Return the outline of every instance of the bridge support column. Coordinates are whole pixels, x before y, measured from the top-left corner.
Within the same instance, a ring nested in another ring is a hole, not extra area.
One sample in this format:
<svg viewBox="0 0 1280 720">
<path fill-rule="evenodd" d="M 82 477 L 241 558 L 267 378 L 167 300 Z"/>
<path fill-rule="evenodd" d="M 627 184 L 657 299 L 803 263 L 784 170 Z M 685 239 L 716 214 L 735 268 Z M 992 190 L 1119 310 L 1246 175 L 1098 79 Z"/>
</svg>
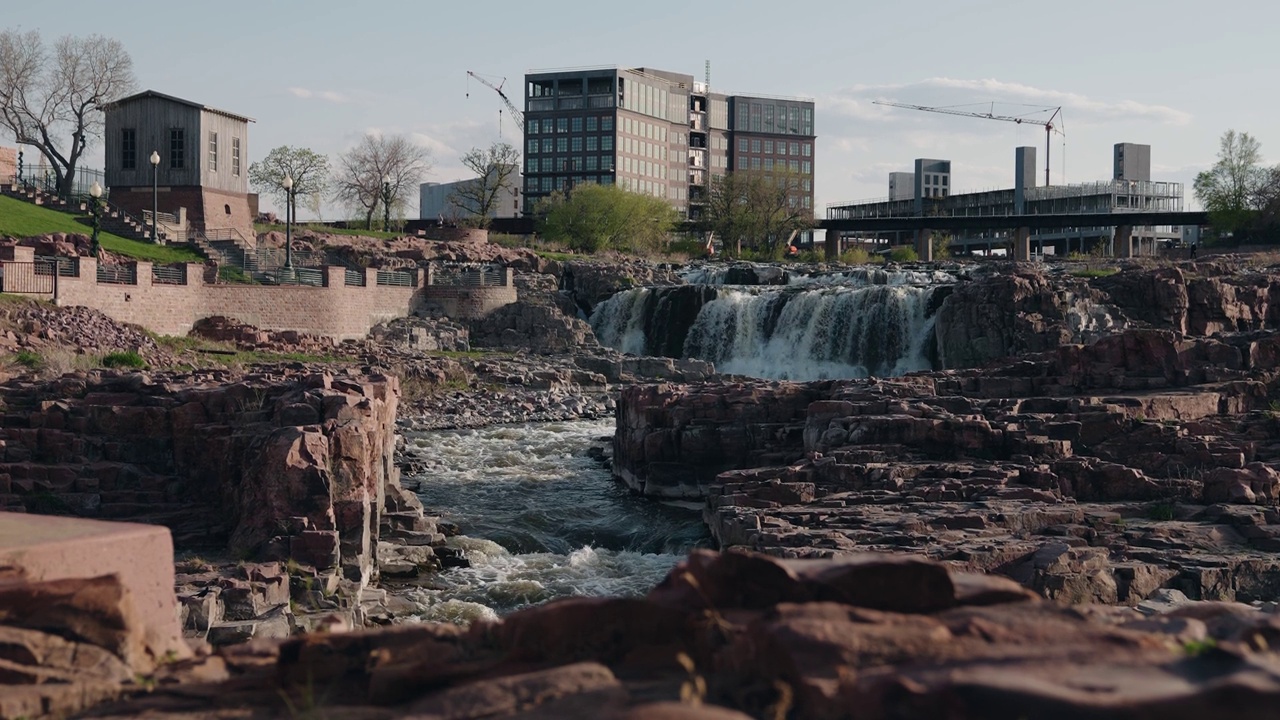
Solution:
<svg viewBox="0 0 1280 720">
<path fill-rule="evenodd" d="M 841 235 L 839 230 L 827 230 L 825 234 L 825 240 L 824 244 L 825 252 L 825 259 L 828 261 L 835 261 L 839 258 L 840 252 L 840 243 Z"/>
<path fill-rule="evenodd" d="M 1128 258 L 1134 257 L 1134 253 L 1132 233 L 1132 226 L 1128 225 L 1119 225 L 1115 227 L 1114 242 L 1114 253 L 1115 257 Z"/>
<path fill-rule="evenodd" d="M 1014 260 L 1021 262 L 1029 261 L 1031 259 L 1030 238 L 1030 229 L 1026 227 L 1020 227 L 1015 229 L 1013 239 L 1014 246 L 1013 251 Z"/>
<path fill-rule="evenodd" d="M 919 261 L 925 262 L 929 262 L 933 261 L 932 234 L 931 229 L 923 228 L 917 231 L 915 242 L 915 248 Z"/>
</svg>

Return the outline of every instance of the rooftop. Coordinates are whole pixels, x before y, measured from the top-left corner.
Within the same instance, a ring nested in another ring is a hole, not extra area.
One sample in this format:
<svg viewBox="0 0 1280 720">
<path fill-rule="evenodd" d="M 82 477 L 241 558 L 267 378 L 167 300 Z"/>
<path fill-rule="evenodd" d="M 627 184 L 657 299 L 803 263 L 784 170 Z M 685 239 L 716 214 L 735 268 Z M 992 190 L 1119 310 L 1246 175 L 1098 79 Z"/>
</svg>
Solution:
<svg viewBox="0 0 1280 720">
<path fill-rule="evenodd" d="M 104 110 L 139 100 L 151 98 L 156 98 L 184 105 L 245 122 L 256 122 L 253 118 L 208 106 L 203 104 L 169 95 L 152 90 L 148 90 L 113 101 L 104 106 Z"/>
</svg>

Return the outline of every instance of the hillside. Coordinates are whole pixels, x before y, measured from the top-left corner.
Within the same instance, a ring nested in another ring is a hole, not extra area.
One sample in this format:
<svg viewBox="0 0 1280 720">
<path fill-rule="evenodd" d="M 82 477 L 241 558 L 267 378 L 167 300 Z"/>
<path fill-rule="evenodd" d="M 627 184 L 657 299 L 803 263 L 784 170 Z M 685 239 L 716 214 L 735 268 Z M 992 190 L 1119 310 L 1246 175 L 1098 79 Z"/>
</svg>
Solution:
<svg viewBox="0 0 1280 720">
<path fill-rule="evenodd" d="M 18 239 L 29 238 L 51 233 L 73 233 L 89 236 L 92 231 L 91 227 L 69 214 L 41 207 L 9 197 L 0 196 L 0 238 L 7 237 Z M 204 262 L 204 257 L 184 247 L 161 246 L 126 238 L 102 231 L 99 236 L 102 247 L 111 252 L 134 259 L 162 263 L 187 262 Z"/>
</svg>

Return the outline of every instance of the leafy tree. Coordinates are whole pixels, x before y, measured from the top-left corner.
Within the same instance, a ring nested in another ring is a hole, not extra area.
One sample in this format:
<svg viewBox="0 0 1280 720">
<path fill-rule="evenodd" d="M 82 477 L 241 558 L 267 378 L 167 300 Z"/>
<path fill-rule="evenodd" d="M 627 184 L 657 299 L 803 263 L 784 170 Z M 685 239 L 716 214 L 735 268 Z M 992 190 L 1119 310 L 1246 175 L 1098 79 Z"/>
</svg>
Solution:
<svg viewBox="0 0 1280 720">
<path fill-rule="evenodd" d="M 1194 192 L 1201 205 L 1209 212 L 1211 225 L 1221 233 L 1230 233 L 1237 236 L 1248 230 L 1256 212 L 1268 204 L 1268 182 L 1272 171 L 1261 166 L 1261 147 L 1259 141 L 1247 133 L 1228 130 L 1221 137 L 1217 163 L 1210 169 L 1199 173 L 1193 183 Z"/>
<path fill-rule="evenodd" d="M 52 168 L 60 194 L 69 195 L 73 187 L 77 166 L 88 143 L 102 135 L 104 120 L 101 111 L 103 106 L 132 92 L 136 84 L 131 58 L 119 41 L 95 35 L 80 38 L 67 36 L 57 39 L 50 53 L 37 31 L 2 30 L 0 34 L 0 124 L 18 143 L 36 147 Z"/>
<path fill-rule="evenodd" d="M 549 240 L 564 243 L 576 250 L 592 252 L 608 249 L 637 252 L 651 252 L 660 248 L 678 220 L 676 211 L 663 199 L 629 191 L 614 185 L 583 184 L 568 193 L 556 192 L 541 201 L 536 211 L 539 216 L 539 231 Z"/>
<path fill-rule="evenodd" d="M 487 148 L 473 148 L 462 157 L 463 165 L 477 175 L 474 179 L 459 185 L 448 200 L 475 227 L 487 227 L 499 205 L 510 197 L 518 197 L 519 189 L 514 182 L 518 175 L 520 153 L 514 146 L 503 142 L 496 142 Z"/>
<path fill-rule="evenodd" d="M 811 210 L 802 207 L 800 186 L 802 175 L 789 171 L 765 172 L 751 170 L 741 170 L 713 177 L 708 196 L 706 219 L 709 227 L 727 242 L 736 244 L 736 254 L 740 256 L 744 245 L 767 257 L 780 258 L 788 241 L 797 233 L 812 227 L 814 222 Z"/>
<path fill-rule="evenodd" d="M 283 186 L 284 177 L 291 177 L 293 181 L 292 191 L 295 206 L 300 199 L 304 205 L 319 217 L 321 204 L 330 187 L 330 170 L 328 157 L 306 148 L 293 148 L 286 145 L 272 149 L 263 160 L 250 165 L 249 178 L 254 187 L 262 194 L 269 196 L 280 206 L 286 205 L 288 194 Z"/>
<path fill-rule="evenodd" d="M 361 211 L 367 229 L 373 229 L 373 218 L 384 205 L 384 195 L 389 194 L 391 210 L 401 214 L 417 196 L 419 183 L 430 171 L 433 165 L 430 151 L 425 147 L 415 144 L 405 135 L 381 135 L 368 133 L 353 148 L 339 156 L 337 171 L 334 179 L 335 199 Z"/>
</svg>

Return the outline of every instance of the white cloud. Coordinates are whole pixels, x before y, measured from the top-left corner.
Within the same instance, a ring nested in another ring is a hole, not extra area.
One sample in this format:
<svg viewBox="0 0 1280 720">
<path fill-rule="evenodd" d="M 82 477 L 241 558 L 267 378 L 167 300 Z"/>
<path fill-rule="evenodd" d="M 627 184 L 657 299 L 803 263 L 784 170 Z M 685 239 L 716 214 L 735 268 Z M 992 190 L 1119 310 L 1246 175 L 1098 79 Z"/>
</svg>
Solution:
<svg viewBox="0 0 1280 720">
<path fill-rule="evenodd" d="M 314 91 L 306 88 L 298 87 L 289 87 L 288 92 L 293 96 L 304 99 L 315 99 L 338 104 L 349 102 L 349 98 L 343 94 L 332 90 L 326 90 Z"/>
</svg>

